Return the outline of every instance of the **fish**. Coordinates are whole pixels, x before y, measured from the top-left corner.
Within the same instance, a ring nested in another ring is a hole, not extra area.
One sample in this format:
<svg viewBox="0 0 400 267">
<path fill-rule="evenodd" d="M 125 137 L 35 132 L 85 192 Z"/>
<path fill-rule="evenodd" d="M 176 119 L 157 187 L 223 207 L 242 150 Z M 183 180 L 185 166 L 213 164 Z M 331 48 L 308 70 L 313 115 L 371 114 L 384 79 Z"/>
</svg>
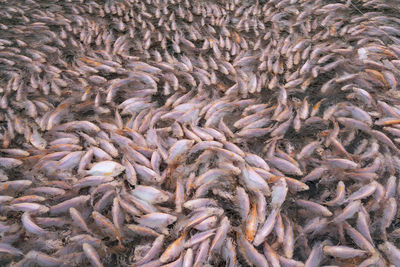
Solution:
<svg viewBox="0 0 400 267">
<path fill-rule="evenodd" d="M 400 50 L 398 8 L 393 1 L 373 1 L 329 3 L 308 0 L 260 1 L 59 1 L 49 4 L 44 1 L 29 0 L 15 2 L 3 1 L 0 13 L 0 157 L 0 224 L 2 265 L 79 266 L 125 265 L 136 266 L 264 266 L 399 265 L 396 220 L 397 213 L 400 131 L 400 106 L 398 88 L 400 76 Z"/>
<path fill-rule="evenodd" d="M 98 162 L 93 165 L 86 173 L 89 175 L 96 176 L 109 176 L 113 177 L 117 176 L 122 173 L 125 169 L 125 167 L 119 163 L 114 161 L 101 161 L 103 162 Z"/>
</svg>

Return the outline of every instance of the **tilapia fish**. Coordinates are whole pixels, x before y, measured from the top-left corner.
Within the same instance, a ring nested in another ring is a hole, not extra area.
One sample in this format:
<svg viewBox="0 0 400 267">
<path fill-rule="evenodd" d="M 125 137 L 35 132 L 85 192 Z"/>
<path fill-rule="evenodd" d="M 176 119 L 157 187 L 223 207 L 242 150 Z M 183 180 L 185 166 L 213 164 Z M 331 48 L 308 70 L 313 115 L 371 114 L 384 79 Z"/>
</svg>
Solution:
<svg viewBox="0 0 400 267">
<path fill-rule="evenodd" d="M 393 0 L 326 1 L 296 0 L 240 1 L 236 0 L 200 1 L 179 0 L 57 1 L 26 0 L 0 1 L 0 266 L 9 266 L 366 266 L 400 266 L 399 228 L 400 160 L 400 98 L 398 80 L 400 76 L 400 23 L 398 2 Z"/>
</svg>

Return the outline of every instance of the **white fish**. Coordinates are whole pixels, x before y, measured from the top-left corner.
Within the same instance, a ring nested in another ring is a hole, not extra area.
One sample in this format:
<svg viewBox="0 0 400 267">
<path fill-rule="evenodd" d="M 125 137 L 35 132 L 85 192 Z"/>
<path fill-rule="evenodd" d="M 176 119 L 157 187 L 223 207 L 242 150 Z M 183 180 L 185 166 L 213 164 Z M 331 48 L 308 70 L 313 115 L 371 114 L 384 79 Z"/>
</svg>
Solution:
<svg viewBox="0 0 400 267">
<path fill-rule="evenodd" d="M 286 199 L 286 197 L 288 190 L 287 184 L 285 178 L 284 179 L 283 177 L 279 179 L 272 188 L 272 195 L 271 206 L 275 209 L 280 208 L 280 207 Z"/>
<path fill-rule="evenodd" d="M 178 141 L 170 148 L 169 153 L 169 155 L 167 161 L 170 165 L 171 164 L 178 162 L 185 153 L 189 151 L 190 147 L 193 145 L 194 141 L 192 140 L 184 140 L 186 139 Z"/>
<path fill-rule="evenodd" d="M 151 186 L 149 186 L 137 185 L 134 190 L 130 191 L 132 195 L 152 204 L 165 202 L 169 200 L 169 198 L 167 194 L 160 190 Z"/>
<path fill-rule="evenodd" d="M 240 169 L 242 169 L 242 178 L 246 185 L 250 190 L 259 190 L 269 197 L 270 194 L 270 189 L 266 181 L 258 174 L 254 170 L 254 169 L 249 166 L 246 166 Z"/>
<path fill-rule="evenodd" d="M 116 162 L 112 161 L 103 161 L 94 164 L 89 171 L 85 172 L 89 175 L 98 176 L 113 176 L 113 177 L 117 176 L 125 170 L 124 166 Z"/>
<path fill-rule="evenodd" d="M 42 137 L 39 133 L 37 129 L 35 129 L 34 127 L 33 132 L 30 138 L 30 141 L 33 146 L 38 149 L 41 150 L 45 149 L 47 145 L 47 141 L 44 139 Z"/>
</svg>

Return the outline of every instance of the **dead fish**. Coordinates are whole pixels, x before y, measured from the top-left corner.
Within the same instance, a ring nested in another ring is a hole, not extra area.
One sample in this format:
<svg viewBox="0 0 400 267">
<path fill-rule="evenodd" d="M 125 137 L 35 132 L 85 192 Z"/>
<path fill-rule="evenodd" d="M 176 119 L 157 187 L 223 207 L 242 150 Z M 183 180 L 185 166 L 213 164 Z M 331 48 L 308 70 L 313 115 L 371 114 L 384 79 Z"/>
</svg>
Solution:
<svg viewBox="0 0 400 267">
<path fill-rule="evenodd" d="M 89 260 L 93 266 L 97 266 L 99 267 L 103 266 L 100 260 L 100 258 L 96 251 L 91 245 L 87 243 L 83 243 L 82 248 L 86 256 Z"/>
<path fill-rule="evenodd" d="M 89 175 L 98 176 L 110 176 L 114 177 L 117 176 L 125 170 L 124 166 L 116 162 L 112 161 L 103 161 L 101 162 L 95 163 L 91 168 L 91 169 L 85 172 Z"/>
<path fill-rule="evenodd" d="M 342 246 L 324 246 L 323 249 L 324 254 L 335 257 L 340 258 L 345 258 L 343 259 L 352 258 L 356 256 L 359 257 L 365 257 L 367 253 L 363 250 L 355 249 L 350 247 Z"/>
</svg>

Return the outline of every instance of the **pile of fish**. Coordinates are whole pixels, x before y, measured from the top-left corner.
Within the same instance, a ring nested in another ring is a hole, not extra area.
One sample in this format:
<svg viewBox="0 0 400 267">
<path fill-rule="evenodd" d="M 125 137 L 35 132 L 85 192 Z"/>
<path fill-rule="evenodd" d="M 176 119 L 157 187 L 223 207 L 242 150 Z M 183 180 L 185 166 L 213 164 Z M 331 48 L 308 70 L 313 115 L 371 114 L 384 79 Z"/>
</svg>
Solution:
<svg viewBox="0 0 400 267">
<path fill-rule="evenodd" d="M 0 266 L 7 266 L 383 266 L 400 266 L 400 230 L 399 226 L 400 170 L 400 7 L 396 0 L 273 0 L 269 1 L 209 0 L 99 0 L 22 0 L 14 1 L 0 0 Z"/>
</svg>

